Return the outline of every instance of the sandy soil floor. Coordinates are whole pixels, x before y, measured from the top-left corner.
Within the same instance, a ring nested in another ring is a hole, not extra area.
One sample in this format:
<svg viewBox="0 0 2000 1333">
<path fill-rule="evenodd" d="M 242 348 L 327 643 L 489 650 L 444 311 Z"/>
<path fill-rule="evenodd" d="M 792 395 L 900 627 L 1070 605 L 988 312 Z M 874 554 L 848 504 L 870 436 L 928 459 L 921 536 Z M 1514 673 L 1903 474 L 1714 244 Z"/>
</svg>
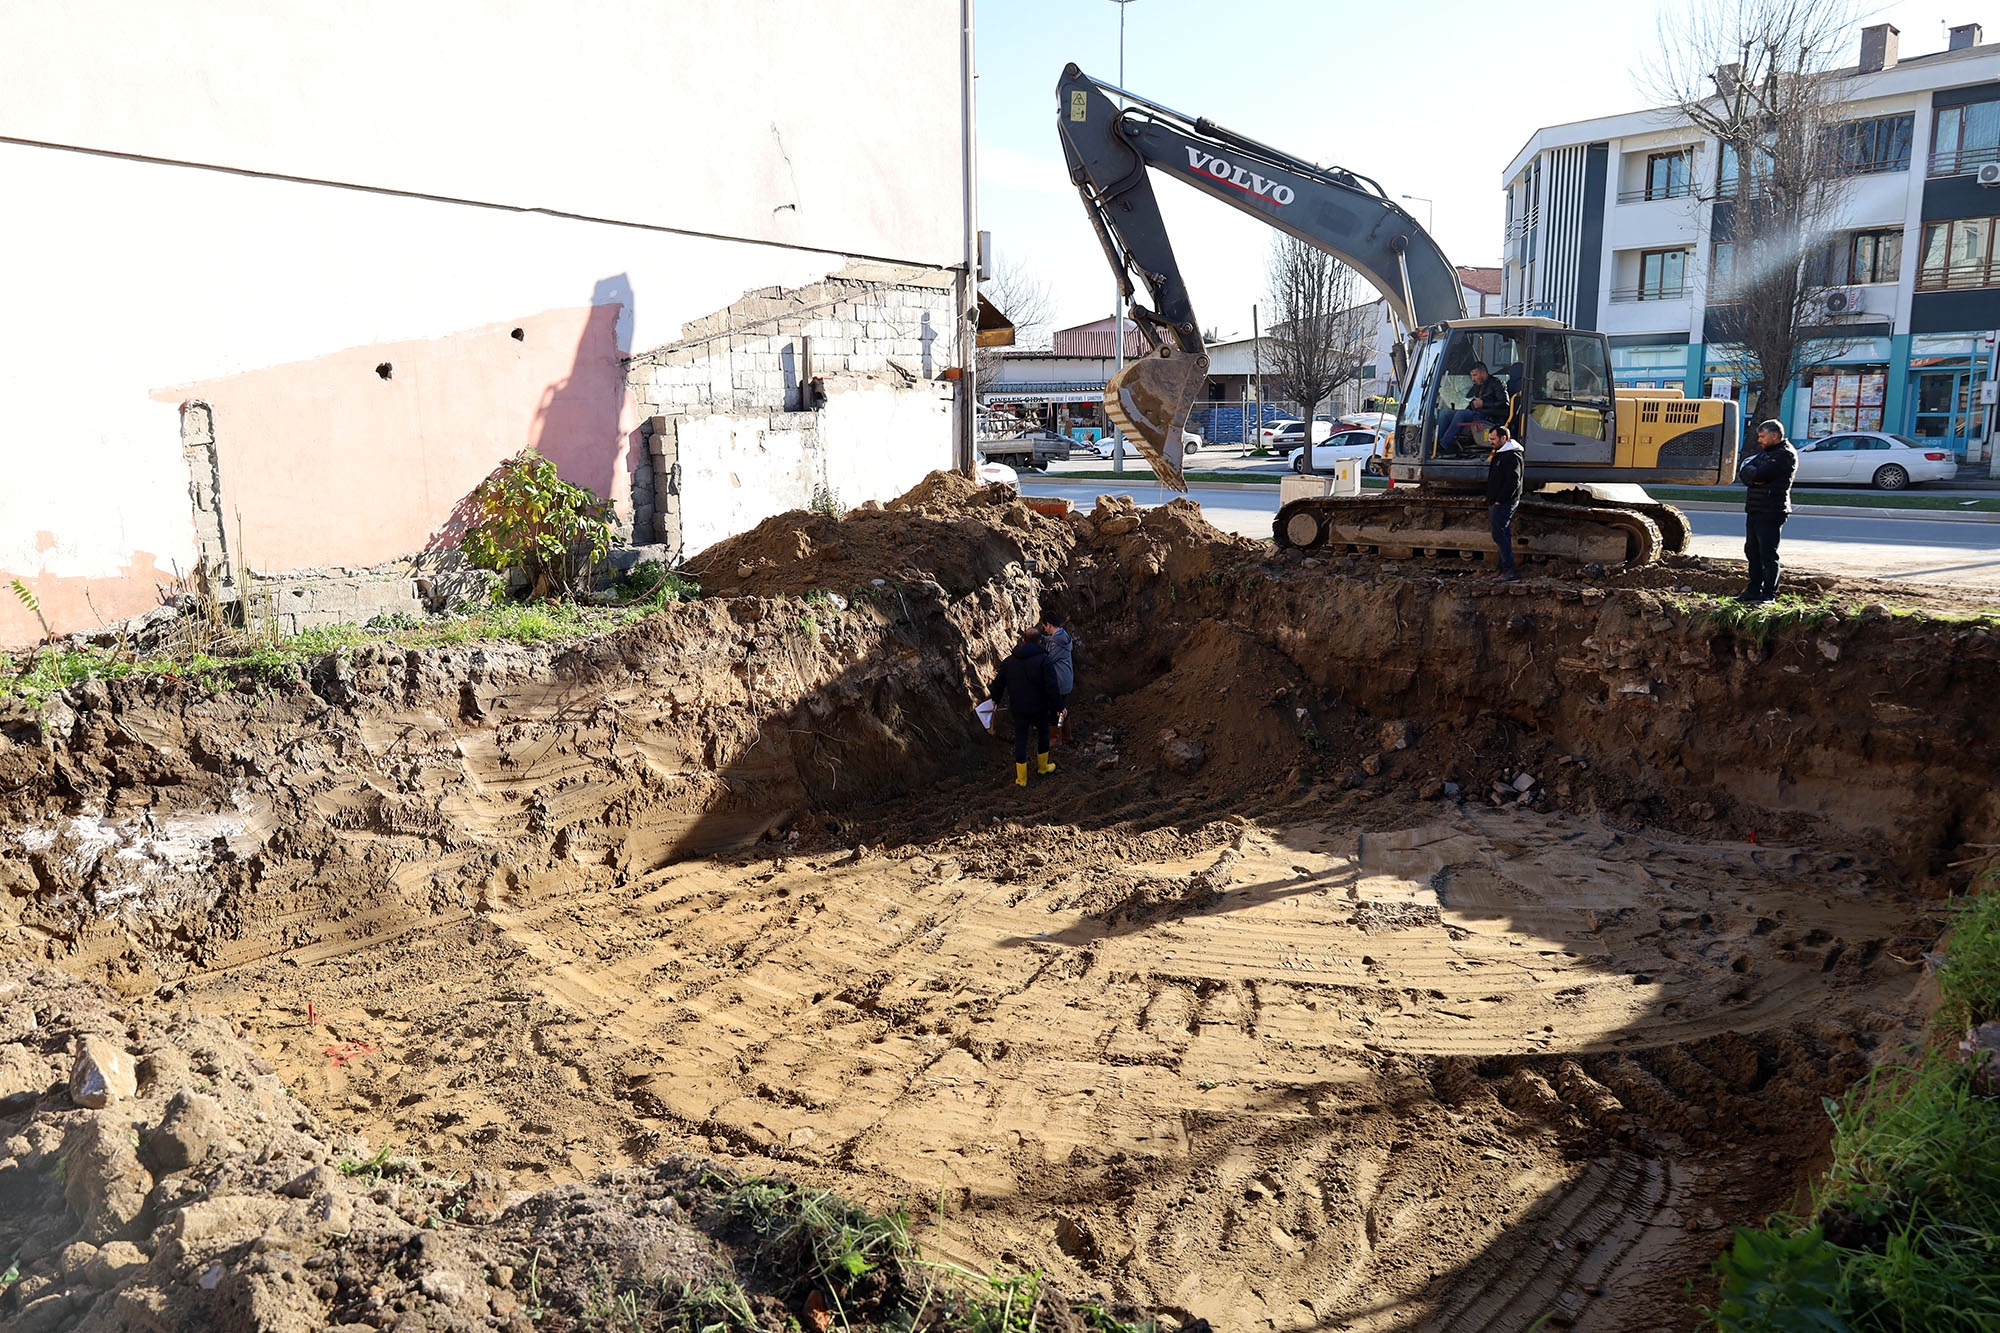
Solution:
<svg viewBox="0 0 2000 1333">
<path fill-rule="evenodd" d="M 530 1183 L 579 1178 L 696 1143 L 929 1219 L 927 1243 L 975 1262 L 994 1254 L 1223 1328 L 1519 1328 L 1553 1308 L 1585 1328 L 1686 1327 L 1675 1293 L 1716 1247 L 1721 1217 L 1800 1169 L 1787 1133 L 1920 1012 L 1921 973 L 1897 957 L 1911 908 L 1872 888 L 1869 869 L 1848 856 L 1639 836 L 1585 820 L 1441 804 L 1428 820 L 1324 821 L 1299 808 L 1269 818 L 1129 836 L 1004 825 L 916 849 L 672 866 L 622 888 L 530 883 L 454 921 L 385 922 L 375 939 L 198 980 L 189 998 L 237 1018 L 291 1086 L 321 1113 L 457 1171 L 494 1167 Z M 327 1049 L 359 1040 L 373 1053 L 339 1061 Z"/>
</svg>

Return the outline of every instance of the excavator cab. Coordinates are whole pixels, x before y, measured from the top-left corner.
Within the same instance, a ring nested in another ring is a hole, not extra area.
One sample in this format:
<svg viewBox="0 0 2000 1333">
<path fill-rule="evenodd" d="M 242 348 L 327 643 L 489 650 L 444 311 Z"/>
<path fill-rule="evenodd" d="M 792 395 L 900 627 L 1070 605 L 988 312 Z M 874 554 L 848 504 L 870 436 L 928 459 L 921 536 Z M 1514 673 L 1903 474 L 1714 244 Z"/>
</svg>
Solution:
<svg viewBox="0 0 2000 1333">
<path fill-rule="evenodd" d="M 1466 319 L 1422 331 L 1406 385 L 1391 467 L 1396 479 L 1447 487 L 1483 484 L 1486 455 L 1484 420 L 1469 418 L 1462 412 L 1473 394 L 1474 368 L 1480 366 L 1504 388 L 1509 409 L 1504 422 L 1523 447 L 1531 464 L 1608 465 L 1613 462 L 1616 428 L 1606 338 L 1599 333 L 1571 329 L 1554 320 L 1532 317 Z"/>
</svg>

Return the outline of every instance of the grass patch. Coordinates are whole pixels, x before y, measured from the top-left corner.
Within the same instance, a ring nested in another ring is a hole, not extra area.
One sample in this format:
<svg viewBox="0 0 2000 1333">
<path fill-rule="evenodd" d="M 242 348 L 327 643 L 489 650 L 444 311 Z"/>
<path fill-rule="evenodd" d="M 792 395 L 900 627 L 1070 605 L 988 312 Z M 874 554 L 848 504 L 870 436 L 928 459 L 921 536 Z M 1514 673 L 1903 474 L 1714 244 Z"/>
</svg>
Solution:
<svg viewBox="0 0 2000 1333">
<path fill-rule="evenodd" d="M 43 647 L 24 654 L 0 654 L 0 700 L 14 698 L 38 708 L 63 689 L 89 680 L 149 676 L 194 680 L 217 692 L 235 685 L 272 685 L 301 680 L 310 663 L 375 642 L 409 649 L 487 641 L 534 644 L 586 638 L 640 620 L 670 604 L 699 596 L 698 585 L 657 565 L 643 565 L 613 589 L 613 601 L 599 605 L 564 599 L 518 602 L 502 598 L 449 617 L 420 618 L 404 613 L 379 617 L 365 626 L 348 623 L 312 628 L 290 637 L 208 626 L 199 634 L 172 635 L 161 649 L 141 653 L 126 647 Z"/>
<path fill-rule="evenodd" d="M 1805 1215 L 1779 1214 L 1759 1229 L 1738 1228 L 1733 1246 L 1716 1261 L 1718 1304 L 1702 1310 L 1711 1326 L 1732 1333 L 1814 1329 L 1829 1333 L 1956 1333 L 2000 1328 L 2000 1098 L 1983 1089 L 1972 1067 L 1958 1058 L 1954 1039 L 1967 1026 L 2000 1018 L 2000 889 L 1990 868 L 1956 911 L 1947 958 L 1939 974 L 1942 1002 L 1933 1019 L 1933 1041 L 1906 1066 L 1881 1068 L 1828 1109 L 1835 1123 L 1830 1166 L 1814 1187 Z"/>
</svg>

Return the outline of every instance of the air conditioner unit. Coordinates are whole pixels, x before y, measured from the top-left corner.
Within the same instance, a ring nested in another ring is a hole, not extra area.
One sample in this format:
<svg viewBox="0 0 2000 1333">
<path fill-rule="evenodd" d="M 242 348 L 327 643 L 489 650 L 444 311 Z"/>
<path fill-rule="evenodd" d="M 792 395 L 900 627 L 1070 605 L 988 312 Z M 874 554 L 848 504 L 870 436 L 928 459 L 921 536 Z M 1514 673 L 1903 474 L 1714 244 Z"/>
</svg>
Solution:
<svg viewBox="0 0 2000 1333">
<path fill-rule="evenodd" d="M 1977 172 L 1977 181 L 1979 185 L 1989 187 L 2000 187 L 2000 163 L 1987 163 L 1980 166 Z"/>
<path fill-rule="evenodd" d="M 1849 289 L 1833 289 L 1823 293 L 1821 299 L 1825 313 L 1829 316 L 1836 316 L 1854 313 L 1860 310 L 1862 303 L 1861 292 Z"/>
</svg>

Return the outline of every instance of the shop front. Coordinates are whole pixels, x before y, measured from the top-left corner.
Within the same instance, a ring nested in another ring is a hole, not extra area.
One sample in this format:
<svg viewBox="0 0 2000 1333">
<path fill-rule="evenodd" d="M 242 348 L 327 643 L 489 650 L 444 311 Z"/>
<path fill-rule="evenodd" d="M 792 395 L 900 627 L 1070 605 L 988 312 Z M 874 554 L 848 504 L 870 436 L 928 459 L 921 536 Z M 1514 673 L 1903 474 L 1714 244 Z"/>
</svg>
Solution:
<svg viewBox="0 0 2000 1333">
<path fill-rule="evenodd" d="M 1890 339 L 1886 337 L 1857 338 L 1832 346 L 1815 346 L 1813 353 L 1819 364 L 1801 375 L 1793 409 L 1792 435 L 1801 440 L 1813 440 L 1841 432 L 1885 430 L 1891 354 Z"/>
<path fill-rule="evenodd" d="M 1082 443 L 1095 442 L 1103 437 L 1107 428 L 1102 407 L 1104 384 L 1072 381 L 1037 383 L 996 381 L 990 389 L 982 387 L 979 398 L 996 425 L 1004 420 L 1006 427 L 1048 429 Z"/>
<path fill-rule="evenodd" d="M 1982 436 L 1985 409 L 1980 402 L 1980 387 L 1985 382 L 1991 345 L 1975 333 L 1912 336 L 1911 341 L 1905 433 L 1921 443 L 1947 449 L 1963 459 L 1970 445 Z"/>
</svg>

